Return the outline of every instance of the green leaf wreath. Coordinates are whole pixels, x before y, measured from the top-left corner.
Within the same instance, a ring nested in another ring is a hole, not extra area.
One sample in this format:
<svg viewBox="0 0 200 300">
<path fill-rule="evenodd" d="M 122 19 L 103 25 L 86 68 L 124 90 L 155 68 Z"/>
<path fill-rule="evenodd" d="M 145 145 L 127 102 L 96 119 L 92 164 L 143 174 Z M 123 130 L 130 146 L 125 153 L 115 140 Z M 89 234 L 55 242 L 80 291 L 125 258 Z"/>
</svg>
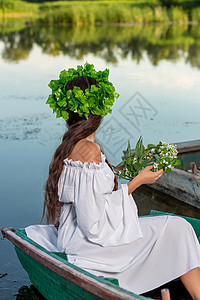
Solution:
<svg viewBox="0 0 200 300">
<path fill-rule="evenodd" d="M 170 146 L 168 143 L 160 141 L 157 145 L 148 144 L 146 148 L 143 144 L 141 135 L 136 145 L 134 153 L 131 153 L 130 143 L 128 140 L 128 145 L 125 158 L 118 166 L 118 168 L 113 166 L 114 170 L 115 170 L 117 175 L 121 178 L 132 180 L 136 176 L 137 176 L 140 171 L 147 166 L 153 166 L 151 171 L 155 172 L 163 168 L 166 173 L 169 173 L 174 166 L 180 165 L 180 160 L 177 159 L 178 152 L 175 145 L 171 144 Z M 122 170 L 119 169 L 120 166 L 124 166 Z"/>
<path fill-rule="evenodd" d="M 58 80 L 51 80 L 48 86 L 52 89 L 52 92 L 49 96 L 46 102 L 53 110 L 56 114 L 57 118 L 61 117 L 65 120 L 68 120 L 69 116 L 68 110 L 76 112 L 82 117 L 83 116 L 88 120 L 88 113 L 91 112 L 92 114 L 104 116 L 112 112 L 111 108 L 116 98 L 120 97 L 115 91 L 115 89 L 112 83 L 108 81 L 109 72 L 108 68 L 103 71 L 96 71 L 93 64 L 85 63 L 84 66 L 77 66 L 77 69 L 70 68 L 66 70 L 61 71 Z M 83 92 L 79 87 L 75 87 L 71 90 L 66 91 L 67 86 L 70 81 L 79 76 L 85 76 L 94 78 L 98 83 L 98 88 L 94 85 L 87 89 Z"/>
</svg>

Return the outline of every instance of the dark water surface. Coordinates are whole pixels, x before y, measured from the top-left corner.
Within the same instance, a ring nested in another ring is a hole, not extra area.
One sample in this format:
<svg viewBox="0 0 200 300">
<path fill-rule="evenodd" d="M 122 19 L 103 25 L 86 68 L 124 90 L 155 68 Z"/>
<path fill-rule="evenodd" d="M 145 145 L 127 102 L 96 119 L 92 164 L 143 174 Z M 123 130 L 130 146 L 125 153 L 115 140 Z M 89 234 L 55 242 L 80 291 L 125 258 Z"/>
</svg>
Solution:
<svg viewBox="0 0 200 300">
<path fill-rule="evenodd" d="M 199 116 L 200 106 L 199 98 L 200 94 L 200 26 L 177 26 L 168 25 L 124 27 L 110 26 L 83 28 L 59 27 L 25 27 L 21 24 L 12 24 L 12 26 L 1 26 L 0 31 L 0 176 L 0 226 L 10 226 L 17 228 L 39 223 L 41 218 L 44 192 L 44 185 L 47 178 L 48 168 L 53 152 L 60 142 L 66 127 L 62 119 L 56 119 L 45 102 L 50 92 L 48 86 L 49 80 L 58 78 L 59 72 L 65 68 L 74 67 L 87 61 L 95 64 L 96 69 L 110 68 L 110 79 L 115 85 L 120 97 L 114 105 L 112 115 L 106 116 L 98 132 L 97 137 L 112 164 L 118 164 L 129 139 L 133 148 L 140 135 L 144 136 L 144 143 L 155 143 L 161 140 L 168 142 L 178 142 L 199 139 L 200 125 L 200 120 Z M 19 264 L 12 245 L 6 240 L 0 240 L 0 274 L 9 273 L 0 279 L 0 299 L 14 299 L 20 287 L 24 285 L 30 285 L 28 277 Z M 133 194 L 138 206 L 140 215 L 148 214 L 151 209 L 155 209 L 200 218 L 200 212 L 197 210 L 158 192 L 142 187 Z"/>
</svg>

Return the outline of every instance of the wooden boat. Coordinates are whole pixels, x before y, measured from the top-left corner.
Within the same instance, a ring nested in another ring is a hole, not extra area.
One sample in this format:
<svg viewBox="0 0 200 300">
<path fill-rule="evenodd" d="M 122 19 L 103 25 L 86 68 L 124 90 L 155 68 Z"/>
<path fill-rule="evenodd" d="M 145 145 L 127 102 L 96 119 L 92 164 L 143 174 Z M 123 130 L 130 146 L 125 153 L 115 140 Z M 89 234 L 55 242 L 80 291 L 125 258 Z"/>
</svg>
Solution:
<svg viewBox="0 0 200 300">
<path fill-rule="evenodd" d="M 97 277 L 67 262 L 66 257 L 64 253 L 56 253 L 48 251 L 27 237 L 24 229 L 19 229 L 15 231 L 13 228 L 2 228 L 1 230 L 4 237 L 10 240 L 14 244 L 17 255 L 23 267 L 28 273 L 30 280 L 45 298 L 50 300 L 83 299 L 91 300 L 104 299 L 112 300 L 145 299 L 152 299 L 137 295 L 132 293 L 124 289 L 120 288 L 116 279 L 112 278 Z M 200 242 L 200 220 L 184 217 L 191 223 L 196 233 Z M 150 215 L 160 215 L 165 213 L 156 211 L 152 211 Z"/>
<path fill-rule="evenodd" d="M 19 229 L 15 231 L 13 228 L 2 228 L 1 231 L 4 237 L 11 241 L 15 246 L 15 250 L 20 261 L 23 267 L 27 272 L 32 283 L 46 299 L 51 300 L 96 300 L 100 299 L 115 300 L 126 300 L 150 299 L 130 292 L 119 287 L 118 280 L 111 278 L 97 277 L 69 263 L 68 262 L 65 253 L 56 253 L 48 251 L 27 237 L 24 229 Z"/>
<path fill-rule="evenodd" d="M 169 173 L 164 173 L 162 177 L 161 177 L 153 184 L 148 186 L 152 188 L 158 190 L 175 198 L 183 202 L 191 205 L 195 207 L 200 209 L 200 170 L 198 170 L 200 167 L 200 139 L 195 141 L 191 141 L 182 143 L 176 143 L 178 152 L 178 157 L 181 161 L 181 165 L 175 168 Z M 194 162 L 196 166 L 194 169 L 196 168 L 197 172 L 191 170 L 191 163 Z M 124 150 L 124 154 L 126 153 Z M 134 150 L 131 151 L 134 152 Z"/>
</svg>

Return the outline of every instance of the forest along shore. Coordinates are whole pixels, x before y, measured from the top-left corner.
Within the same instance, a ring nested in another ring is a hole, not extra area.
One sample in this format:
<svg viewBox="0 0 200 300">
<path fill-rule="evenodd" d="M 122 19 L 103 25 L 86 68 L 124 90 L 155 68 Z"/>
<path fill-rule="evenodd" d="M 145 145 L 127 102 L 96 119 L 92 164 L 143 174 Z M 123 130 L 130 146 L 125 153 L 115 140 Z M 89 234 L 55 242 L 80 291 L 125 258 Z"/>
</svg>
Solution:
<svg viewBox="0 0 200 300">
<path fill-rule="evenodd" d="M 48 24 L 56 24 L 85 25 L 89 25 L 110 23 L 123 24 L 146 23 L 175 23 L 181 24 L 189 22 L 196 23 L 200 23 L 200 2 L 197 0 L 192 1 L 176 0 L 151 0 L 147 1 L 137 0 L 123 0 L 115 1 L 111 0 L 81 1 L 46 1 L 38 0 L 38 2 L 31 0 L 0 0 L 0 23 L 11 22 L 14 20 L 24 21 L 29 23 Z"/>
</svg>

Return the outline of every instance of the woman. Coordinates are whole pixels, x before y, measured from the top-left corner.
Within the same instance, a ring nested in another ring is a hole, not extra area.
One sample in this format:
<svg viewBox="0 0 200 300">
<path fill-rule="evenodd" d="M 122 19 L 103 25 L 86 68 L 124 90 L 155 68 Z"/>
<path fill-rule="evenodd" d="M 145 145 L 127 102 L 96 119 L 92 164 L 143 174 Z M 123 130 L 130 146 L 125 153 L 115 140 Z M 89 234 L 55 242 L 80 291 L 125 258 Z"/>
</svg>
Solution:
<svg viewBox="0 0 200 300">
<path fill-rule="evenodd" d="M 26 230 L 28 236 L 50 251 L 62 251 L 66 253 L 69 262 L 98 276 L 113 277 L 118 278 L 120 286 L 137 294 L 144 293 L 176 278 L 180 277 L 193 299 L 200 299 L 200 247 L 192 226 L 182 218 L 169 216 L 147 217 L 138 218 L 137 207 L 131 194 L 140 185 L 154 182 L 163 174 L 163 170 L 152 172 L 150 166 L 145 168 L 132 180 L 127 184 L 120 184 L 100 146 L 95 143 L 95 135 L 104 115 L 110 111 L 110 107 L 116 94 L 112 86 L 105 77 L 102 85 L 103 74 L 96 78 L 100 81 L 94 80 L 97 73 L 86 70 L 88 65 L 85 65 L 82 73 L 77 71 L 70 77 L 68 72 L 60 76 L 60 81 L 51 83 L 52 93 L 48 102 L 57 114 L 67 120 L 68 130 L 64 135 L 61 145 L 57 148 L 49 170 L 49 176 L 46 186 L 44 213 L 46 208 L 47 223 L 54 222 L 57 230 L 51 225 L 43 225 L 29 226 Z M 104 92 L 110 86 L 109 98 L 111 102 L 102 101 Z M 67 91 L 63 93 L 65 101 L 57 91 L 61 86 Z M 93 78 L 87 75 L 93 74 Z M 60 108 L 57 106 L 60 101 Z"/>
</svg>

